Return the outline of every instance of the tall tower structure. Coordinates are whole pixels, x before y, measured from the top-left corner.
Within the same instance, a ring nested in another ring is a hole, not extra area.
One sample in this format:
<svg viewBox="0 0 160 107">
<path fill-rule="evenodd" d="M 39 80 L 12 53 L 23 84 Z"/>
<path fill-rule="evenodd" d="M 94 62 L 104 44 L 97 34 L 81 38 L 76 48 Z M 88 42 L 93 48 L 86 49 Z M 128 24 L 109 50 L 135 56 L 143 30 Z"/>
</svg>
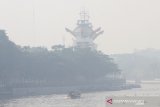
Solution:
<svg viewBox="0 0 160 107">
<path fill-rule="evenodd" d="M 80 15 L 80 19 L 77 22 L 77 26 L 73 31 L 67 28 L 66 27 L 66 31 L 73 35 L 75 37 L 74 46 L 74 47 L 81 48 L 90 48 L 95 49 L 96 47 L 95 42 L 94 44 L 94 40 L 100 35 L 103 34 L 104 31 L 103 30 L 102 32 L 100 27 L 95 30 L 93 30 L 92 25 L 89 21 L 89 16 L 85 11 L 81 11 Z"/>
</svg>

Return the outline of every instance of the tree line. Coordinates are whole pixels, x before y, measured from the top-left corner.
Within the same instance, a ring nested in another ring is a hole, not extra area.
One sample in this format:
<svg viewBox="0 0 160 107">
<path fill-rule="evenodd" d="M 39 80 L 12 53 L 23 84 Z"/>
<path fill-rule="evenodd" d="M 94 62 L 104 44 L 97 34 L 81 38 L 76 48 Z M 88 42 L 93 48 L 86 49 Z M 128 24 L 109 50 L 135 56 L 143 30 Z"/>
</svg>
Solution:
<svg viewBox="0 0 160 107">
<path fill-rule="evenodd" d="M 17 45 L 13 42 L 9 40 L 4 31 L 0 31 L 0 83 L 5 83 L 10 85 L 14 84 L 18 86 L 22 86 L 24 83 L 29 86 L 34 85 L 34 86 L 39 85 L 53 86 L 78 85 L 76 84 L 82 85 L 92 83 L 100 83 L 107 79 L 106 76 L 115 74 L 120 75 L 121 73 L 117 66 L 113 61 L 113 59 L 99 51 L 88 49 L 82 49 L 73 47 L 67 48 L 61 45 L 53 46 L 51 51 L 44 47 L 36 47 L 24 46 L 24 47 Z"/>
</svg>

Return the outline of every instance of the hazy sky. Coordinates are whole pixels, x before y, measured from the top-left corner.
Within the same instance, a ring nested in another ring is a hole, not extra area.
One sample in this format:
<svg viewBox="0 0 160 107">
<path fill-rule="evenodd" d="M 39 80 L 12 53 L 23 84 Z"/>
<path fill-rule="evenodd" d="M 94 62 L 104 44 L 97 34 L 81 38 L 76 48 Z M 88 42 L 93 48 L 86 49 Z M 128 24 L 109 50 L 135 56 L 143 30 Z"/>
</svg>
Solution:
<svg viewBox="0 0 160 107">
<path fill-rule="evenodd" d="M 79 17 L 79 13 L 84 6 L 89 12 L 90 16 L 90 20 L 93 24 L 94 28 L 100 27 L 104 30 L 104 34 L 97 38 L 96 42 L 98 45 L 99 49 L 106 53 L 120 53 L 131 52 L 137 49 L 153 48 L 160 49 L 160 0 L 0 0 L 0 29 L 3 29 L 7 30 L 8 35 L 10 39 L 18 44 L 22 45 L 41 46 L 45 46 L 49 47 L 56 44 L 62 44 L 64 39 L 67 46 L 72 44 L 72 36 L 65 31 L 65 27 L 72 29 L 76 26 L 76 22 Z"/>
</svg>

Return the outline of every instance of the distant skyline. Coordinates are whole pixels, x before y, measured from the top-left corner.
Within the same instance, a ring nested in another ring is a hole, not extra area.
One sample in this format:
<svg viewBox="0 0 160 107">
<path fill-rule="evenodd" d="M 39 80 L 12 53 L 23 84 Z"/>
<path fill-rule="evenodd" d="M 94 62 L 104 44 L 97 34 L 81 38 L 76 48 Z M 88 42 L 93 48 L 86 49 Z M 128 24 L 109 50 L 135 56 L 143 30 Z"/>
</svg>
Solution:
<svg viewBox="0 0 160 107">
<path fill-rule="evenodd" d="M 0 0 L 0 29 L 6 30 L 10 39 L 14 42 L 19 45 L 41 46 L 50 47 L 57 44 L 63 44 L 63 40 L 67 46 L 71 46 L 73 37 L 65 31 L 65 26 L 73 30 L 76 26 L 77 20 L 79 19 L 79 15 L 80 11 L 84 8 L 89 12 L 90 18 L 90 22 L 92 22 L 94 29 L 100 27 L 104 30 L 104 34 L 98 37 L 95 42 L 98 46 L 98 49 L 104 52 L 109 54 L 118 53 L 128 53 L 132 52 L 136 49 L 142 49 L 151 48 L 160 49 L 160 5 L 160 0 Z"/>
</svg>

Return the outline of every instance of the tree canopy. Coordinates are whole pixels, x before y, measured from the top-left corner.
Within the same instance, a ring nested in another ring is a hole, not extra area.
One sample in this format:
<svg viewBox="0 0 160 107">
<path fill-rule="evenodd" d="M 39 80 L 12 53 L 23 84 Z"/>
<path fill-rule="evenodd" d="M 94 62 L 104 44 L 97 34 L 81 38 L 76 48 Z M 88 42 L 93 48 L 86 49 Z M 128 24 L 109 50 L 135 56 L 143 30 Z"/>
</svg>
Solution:
<svg viewBox="0 0 160 107">
<path fill-rule="evenodd" d="M 17 45 L 11 41 L 9 40 L 4 31 L 0 31 L 0 81 L 7 81 L 7 83 L 17 83 L 17 84 L 23 81 L 23 82 L 28 83 L 41 82 L 41 84 L 48 85 L 68 85 L 81 84 L 85 84 L 98 81 L 104 79 L 107 74 L 111 74 L 120 73 L 120 71 L 117 66 L 109 56 L 95 50 L 75 48 L 74 47 L 66 48 L 65 47 L 60 45 L 54 46 L 53 45 L 52 50 L 49 51 L 47 48 L 43 47 L 34 47 L 26 46 L 22 47 Z"/>
</svg>

